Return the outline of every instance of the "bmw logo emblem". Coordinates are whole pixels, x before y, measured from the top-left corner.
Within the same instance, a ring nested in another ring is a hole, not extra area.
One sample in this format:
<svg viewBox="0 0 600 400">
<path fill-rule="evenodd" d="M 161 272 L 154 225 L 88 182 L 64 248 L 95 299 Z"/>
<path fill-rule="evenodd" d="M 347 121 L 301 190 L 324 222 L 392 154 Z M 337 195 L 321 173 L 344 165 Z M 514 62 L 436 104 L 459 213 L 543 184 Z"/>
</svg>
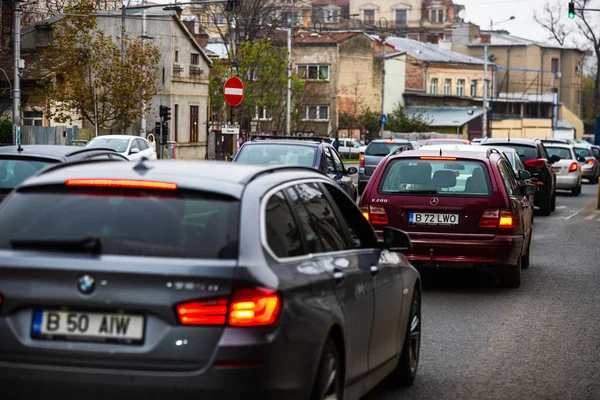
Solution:
<svg viewBox="0 0 600 400">
<path fill-rule="evenodd" d="M 95 279 L 91 276 L 87 274 L 80 277 L 77 284 L 79 291 L 84 294 L 88 294 L 92 293 L 95 287 Z"/>
</svg>

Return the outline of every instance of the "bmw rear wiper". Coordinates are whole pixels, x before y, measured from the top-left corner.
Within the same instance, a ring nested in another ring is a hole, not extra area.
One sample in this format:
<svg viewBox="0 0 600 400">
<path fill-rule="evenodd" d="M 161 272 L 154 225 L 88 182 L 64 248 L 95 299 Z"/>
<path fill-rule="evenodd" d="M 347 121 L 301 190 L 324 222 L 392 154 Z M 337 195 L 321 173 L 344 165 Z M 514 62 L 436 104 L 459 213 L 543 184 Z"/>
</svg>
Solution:
<svg viewBox="0 0 600 400">
<path fill-rule="evenodd" d="M 10 242 L 13 249 L 28 250 L 57 251 L 80 253 L 101 254 L 102 244 L 100 238 L 96 237 L 85 237 L 87 238 L 75 239 L 31 239 L 13 240 Z"/>
</svg>

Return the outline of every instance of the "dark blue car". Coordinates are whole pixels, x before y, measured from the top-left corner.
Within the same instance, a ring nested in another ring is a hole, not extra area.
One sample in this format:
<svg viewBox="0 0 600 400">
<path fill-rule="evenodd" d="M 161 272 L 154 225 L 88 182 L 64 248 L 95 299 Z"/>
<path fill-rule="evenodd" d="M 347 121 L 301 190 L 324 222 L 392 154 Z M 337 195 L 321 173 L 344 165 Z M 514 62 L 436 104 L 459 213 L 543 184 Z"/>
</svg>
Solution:
<svg viewBox="0 0 600 400">
<path fill-rule="evenodd" d="M 350 176 L 355 174 L 359 171 L 354 167 L 346 168 L 343 163 L 338 153 L 326 139 L 316 138 L 276 137 L 268 137 L 260 136 L 244 143 L 234 157 L 233 162 L 258 165 L 296 165 L 312 167 L 319 170 L 335 181 L 353 200 L 357 200 L 357 188 Z"/>
</svg>

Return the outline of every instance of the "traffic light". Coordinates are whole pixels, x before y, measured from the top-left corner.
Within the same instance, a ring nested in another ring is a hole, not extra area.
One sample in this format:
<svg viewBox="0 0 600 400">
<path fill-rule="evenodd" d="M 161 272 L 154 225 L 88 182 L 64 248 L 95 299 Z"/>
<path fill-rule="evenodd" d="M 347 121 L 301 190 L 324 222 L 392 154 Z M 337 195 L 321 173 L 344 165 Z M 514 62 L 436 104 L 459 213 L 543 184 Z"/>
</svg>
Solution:
<svg viewBox="0 0 600 400">
<path fill-rule="evenodd" d="M 171 118 L 171 108 L 167 106 L 163 105 L 161 105 L 159 109 L 159 114 L 162 120 L 165 121 L 169 121 Z"/>
<path fill-rule="evenodd" d="M 573 19 L 575 18 L 575 5 L 573 1 L 570 1 L 568 5 L 568 18 Z"/>
<path fill-rule="evenodd" d="M 155 129 L 154 133 L 155 139 L 160 137 L 160 134 L 161 122 L 156 122 L 155 125 Z"/>
<path fill-rule="evenodd" d="M 167 122 L 163 122 L 162 133 L 161 141 L 160 142 L 161 145 L 166 145 L 167 143 L 169 134 L 168 129 L 168 124 Z"/>
</svg>

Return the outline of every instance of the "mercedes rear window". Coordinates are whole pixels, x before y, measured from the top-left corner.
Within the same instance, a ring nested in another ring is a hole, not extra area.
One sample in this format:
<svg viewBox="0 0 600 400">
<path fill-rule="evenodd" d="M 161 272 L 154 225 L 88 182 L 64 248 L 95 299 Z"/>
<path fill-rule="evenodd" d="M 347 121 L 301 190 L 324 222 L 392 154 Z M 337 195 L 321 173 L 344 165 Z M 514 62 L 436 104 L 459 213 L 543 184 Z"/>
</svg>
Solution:
<svg viewBox="0 0 600 400">
<path fill-rule="evenodd" d="M 16 248 L 36 250 L 43 250 L 44 244 L 57 242 L 56 251 L 61 251 L 62 244 L 92 239 L 100 243 L 99 253 L 103 254 L 211 259 L 237 259 L 239 201 L 229 198 L 206 193 L 183 194 L 175 196 L 162 193 L 130 191 L 102 191 L 92 190 L 37 192 L 29 189 L 14 194 L 0 209 L 0 249 Z"/>
<path fill-rule="evenodd" d="M 546 149 L 549 156 L 552 157 L 554 154 L 562 159 L 569 160 L 573 159 L 570 149 L 565 147 L 553 147 L 548 146 Z"/>
<path fill-rule="evenodd" d="M 411 149 L 413 148 L 412 144 L 408 143 L 384 142 L 371 142 L 365 150 L 365 155 L 376 156 L 386 156 L 398 148 L 402 146 L 406 146 Z"/>
<path fill-rule="evenodd" d="M 34 175 L 41 170 L 48 166 L 54 164 L 54 162 L 28 159 L 0 159 L 0 189 L 13 189 L 28 178 Z"/>
<path fill-rule="evenodd" d="M 236 162 L 247 164 L 264 165 L 296 165 L 313 167 L 315 163 L 317 148 L 313 146 L 298 145 L 292 144 L 254 144 L 248 145 L 241 149 L 239 154 L 236 159 Z"/>
<path fill-rule="evenodd" d="M 433 194 L 468 197 L 491 196 L 492 192 L 489 175 L 486 165 L 478 161 L 470 160 L 445 160 L 399 159 L 390 162 L 387 166 L 379 186 L 379 194 L 400 194 L 429 195 Z"/>
</svg>

